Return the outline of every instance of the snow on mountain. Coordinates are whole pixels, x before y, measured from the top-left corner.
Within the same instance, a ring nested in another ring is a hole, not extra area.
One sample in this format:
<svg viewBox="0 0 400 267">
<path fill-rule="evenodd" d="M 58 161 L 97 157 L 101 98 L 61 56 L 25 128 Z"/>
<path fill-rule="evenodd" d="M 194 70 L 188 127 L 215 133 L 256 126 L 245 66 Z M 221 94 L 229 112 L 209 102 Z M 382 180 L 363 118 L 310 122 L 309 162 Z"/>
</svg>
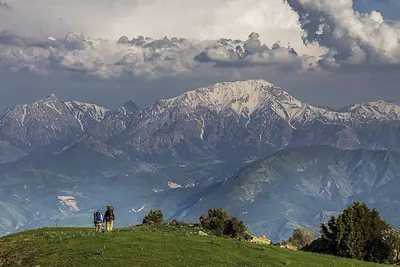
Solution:
<svg viewBox="0 0 400 267">
<path fill-rule="evenodd" d="M 55 131 L 63 131 L 59 126 L 65 127 L 70 126 L 75 127 L 79 124 L 81 131 L 85 131 L 85 127 L 93 121 L 99 122 L 104 119 L 105 115 L 109 110 L 103 107 L 93 104 L 86 103 L 78 101 L 70 101 L 64 102 L 59 100 L 55 94 L 49 94 L 46 98 L 36 101 L 31 104 L 27 104 L 19 105 L 7 111 L 2 117 L 1 126 L 5 126 L 4 120 L 9 122 L 14 121 L 18 123 L 21 128 L 27 129 L 27 127 L 33 127 L 41 125 L 45 128 Z"/>
<path fill-rule="evenodd" d="M 396 105 L 396 104 L 380 100 L 381 101 L 367 102 L 369 103 L 356 104 L 346 108 L 345 111 L 352 113 L 361 118 L 365 118 L 379 120 L 400 120 L 400 106 Z"/>
<path fill-rule="evenodd" d="M 250 80 L 246 81 L 225 82 L 187 92 L 177 97 L 157 101 L 146 110 L 141 113 L 127 129 L 113 139 L 115 144 L 143 154 L 171 155 L 176 156 L 188 153 L 192 156 L 197 154 L 203 157 L 205 153 L 231 154 L 240 153 L 244 156 L 246 151 L 249 156 L 264 155 L 290 145 L 297 146 L 318 143 L 316 144 L 332 145 L 342 148 L 386 148 L 392 146 L 396 133 L 377 139 L 382 133 L 382 127 L 372 125 L 384 121 L 398 121 L 398 106 L 394 105 L 385 106 L 381 101 L 369 103 L 374 108 L 368 113 L 356 112 L 356 109 L 335 111 L 327 108 L 316 107 L 299 101 L 280 88 L 263 80 Z M 365 123 L 371 124 L 369 131 L 363 128 Z M 393 131 L 397 127 L 392 123 L 390 127 Z M 366 138 L 365 131 L 369 132 L 370 137 Z"/>
<path fill-rule="evenodd" d="M 75 198 L 72 196 L 58 196 L 59 201 L 64 207 L 68 209 L 68 211 L 75 212 L 79 211 L 79 209 L 76 202 Z"/>
<path fill-rule="evenodd" d="M 205 109 L 216 112 L 223 115 L 234 115 L 242 117 L 250 118 L 253 114 L 267 110 L 271 111 L 292 125 L 312 123 L 316 120 L 334 124 L 345 122 L 370 119 L 371 120 L 396 120 L 400 119 L 400 107 L 395 104 L 379 101 L 355 105 L 346 110 L 334 111 L 306 104 L 296 99 L 280 88 L 270 83 L 263 80 L 247 80 L 249 81 L 228 82 L 218 83 L 209 87 L 201 88 L 185 93 L 177 97 L 158 101 L 151 107 L 147 113 L 151 116 L 161 116 L 162 113 L 170 113 L 180 109 L 186 112 L 197 112 Z"/>
<path fill-rule="evenodd" d="M 103 107 L 98 106 L 98 105 L 86 103 L 78 101 L 66 101 L 68 102 L 63 102 L 67 105 L 77 121 L 81 127 L 81 131 L 85 131 L 85 129 L 84 125 L 91 122 L 87 121 L 94 120 L 98 122 L 99 122 L 104 119 L 106 113 L 110 111 L 109 110 Z"/>
<path fill-rule="evenodd" d="M 100 106 L 79 101 L 60 101 L 53 93 L 44 99 L 30 104 L 19 105 L 7 111 L 0 119 L 0 137 L 3 142 L 0 148 L 0 158 L 6 158 L 2 155 L 8 151 L 15 151 L 13 159 L 26 149 L 22 144 L 30 149 L 58 142 L 62 140 L 69 143 L 83 134 L 91 136 L 102 142 L 107 142 L 121 150 L 129 149 L 144 155 L 195 155 L 203 157 L 205 153 L 222 153 L 233 156 L 240 151 L 244 158 L 271 153 L 283 147 L 315 144 L 333 145 L 342 148 L 360 148 L 385 149 L 399 145 L 395 121 L 400 122 L 400 107 L 396 104 L 380 101 L 354 105 L 337 111 L 327 108 L 317 107 L 301 102 L 280 88 L 263 80 L 247 80 L 249 81 L 224 82 L 187 92 L 177 97 L 157 101 L 146 110 L 142 110 L 130 101 L 117 110 L 112 111 Z M 391 122 L 386 131 L 378 124 L 382 121 Z M 81 38 L 77 35 L 68 36 L 71 43 Z M 366 130 L 366 124 L 370 124 L 370 128 Z"/>
<path fill-rule="evenodd" d="M 60 145 L 64 144 L 66 145 L 83 134 L 86 133 L 97 124 L 103 121 L 109 110 L 97 105 L 76 101 L 70 101 L 64 102 L 60 100 L 53 94 L 49 94 L 47 97 L 29 104 L 18 105 L 13 108 L 6 111 L 0 118 L 0 149 L 0 158 L 1 162 L 14 161 L 16 156 L 20 157 L 27 154 L 36 148 L 55 144 Z"/>
<path fill-rule="evenodd" d="M 218 83 L 209 87 L 202 88 L 188 92 L 180 96 L 173 98 L 159 101 L 158 105 L 163 107 L 158 109 L 152 114 L 155 115 L 169 109 L 173 109 L 181 106 L 185 106 L 193 110 L 201 108 L 206 108 L 223 114 L 233 112 L 239 116 L 249 117 L 256 112 L 265 109 L 271 109 L 281 118 L 292 124 L 298 123 L 303 124 L 318 120 L 334 123 L 342 122 L 352 120 L 369 119 L 382 120 L 396 120 L 400 119 L 400 107 L 395 104 L 382 101 L 371 102 L 366 104 L 358 104 L 339 112 L 317 107 L 303 103 L 296 99 L 280 88 L 270 83 L 263 80 L 247 80 L 249 81 L 228 82 Z"/>
<path fill-rule="evenodd" d="M 129 101 L 126 103 L 116 111 L 108 111 L 102 119 L 98 122 L 93 125 L 88 132 L 91 136 L 95 137 L 99 140 L 106 141 L 115 136 L 124 130 L 130 125 L 131 121 L 135 119 L 137 115 L 141 114 L 141 110 L 133 101 Z"/>
<path fill-rule="evenodd" d="M 8 136 L 9 140 L 13 140 L 17 143 L 24 143 L 30 146 L 50 144 L 51 140 L 62 139 L 68 134 L 74 133 L 76 128 L 78 127 L 78 123 L 71 123 L 71 121 L 75 121 L 73 116 L 66 105 L 53 94 L 51 94 L 45 98 L 28 105 L 26 104 L 17 106 L 7 111 L 0 119 L 0 133 L 4 136 Z"/>
</svg>

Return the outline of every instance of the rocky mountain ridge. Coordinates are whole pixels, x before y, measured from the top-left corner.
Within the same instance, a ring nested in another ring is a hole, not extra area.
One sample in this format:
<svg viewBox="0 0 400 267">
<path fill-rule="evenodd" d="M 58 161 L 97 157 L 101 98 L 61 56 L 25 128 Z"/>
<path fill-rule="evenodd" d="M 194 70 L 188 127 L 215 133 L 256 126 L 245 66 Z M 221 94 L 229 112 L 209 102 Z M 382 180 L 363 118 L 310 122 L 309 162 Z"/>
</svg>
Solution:
<svg viewBox="0 0 400 267">
<path fill-rule="evenodd" d="M 78 101 L 61 101 L 54 94 L 31 104 L 19 105 L 3 114 L 0 119 L 1 162 L 11 162 L 39 147 L 70 142 L 83 134 L 88 135 L 137 156 L 162 158 L 171 155 L 175 158 L 197 159 L 206 157 L 221 159 L 236 157 L 240 150 L 243 159 L 265 156 L 285 147 L 308 145 L 330 145 L 346 149 L 363 148 L 400 149 L 400 140 L 398 131 L 400 124 L 400 107 L 393 103 L 378 101 L 353 105 L 337 111 L 313 106 L 299 101 L 280 88 L 263 80 L 251 80 L 247 81 L 225 82 L 191 91 L 174 98 L 158 100 L 146 110 L 141 110 L 132 101 L 115 111 L 111 111 L 103 107 Z"/>
</svg>

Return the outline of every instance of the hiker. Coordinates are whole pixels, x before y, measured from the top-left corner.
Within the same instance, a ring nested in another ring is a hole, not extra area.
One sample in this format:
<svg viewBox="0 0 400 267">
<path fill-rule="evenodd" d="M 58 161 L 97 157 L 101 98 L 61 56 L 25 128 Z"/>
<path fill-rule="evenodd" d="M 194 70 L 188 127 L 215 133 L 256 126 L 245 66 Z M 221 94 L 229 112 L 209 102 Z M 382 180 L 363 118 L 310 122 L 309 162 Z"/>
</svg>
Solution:
<svg viewBox="0 0 400 267">
<path fill-rule="evenodd" d="M 114 220 L 115 220 L 114 210 L 113 206 L 109 205 L 108 205 L 104 215 L 104 220 L 106 224 L 106 230 L 108 231 L 112 231 L 113 229 Z"/>
<path fill-rule="evenodd" d="M 94 220 L 95 228 L 95 232 L 100 232 L 102 231 L 103 217 L 100 211 L 101 210 L 97 210 L 94 214 Z"/>
</svg>

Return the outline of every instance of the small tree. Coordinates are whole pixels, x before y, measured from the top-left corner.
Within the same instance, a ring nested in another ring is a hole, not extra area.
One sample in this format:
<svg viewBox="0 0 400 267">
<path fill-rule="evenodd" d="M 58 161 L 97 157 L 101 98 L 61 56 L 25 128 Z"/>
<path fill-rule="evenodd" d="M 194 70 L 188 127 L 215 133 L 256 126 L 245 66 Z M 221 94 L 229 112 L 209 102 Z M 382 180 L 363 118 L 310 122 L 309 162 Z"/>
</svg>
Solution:
<svg viewBox="0 0 400 267">
<path fill-rule="evenodd" d="M 347 208 L 336 218 L 332 216 L 327 225 L 321 224 L 321 237 L 331 254 L 342 257 L 353 258 L 368 261 L 381 263 L 390 261 L 390 258 L 393 254 L 392 249 L 386 240 L 391 228 L 380 216 L 376 209 L 370 210 L 365 203 L 355 202 L 353 205 Z"/>
<path fill-rule="evenodd" d="M 243 222 L 244 221 L 240 221 L 235 217 L 233 217 L 225 221 L 225 224 L 223 234 L 226 235 L 227 235 L 233 238 L 247 238 L 248 234 L 247 232 L 247 228 Z"/>
<path fill-rule="evenodd" d="M 243 222 L 244 221 L 239 221 L 237 217 L 233 217 L 229 218 L 228 213 L 224 210 L 220 208 L 212 208 L 208 210 L 208 215 L 201 215 L 199 219 L 200 223 L 204 230 L 207 230 L 218 236 L 225 235 L 234 238 L 247 239 L 251 239 L 251 235 L 247 233 L 247 228 Z"/>
<path fill-rule="evenodd" d="M 293 236 L 288 239 L 289 243 L 299 248 L 302 248 L 310 244 L 313 240 L 313 236 L 312 232 L 306 229 L 300 227 L 295 229 L 294 228 Z"/>
<path fill-rule="evenodd" d="M 143 224 L 158 224 L 163 223 L 164 219 L 164 218 L 163 214 L 161 210 L 153 210 L 151 209 L 149 213 L 145 216 L 143 220 Z"/>
<path fill-rule="evenodd" d="M 206 215 L 201 215 L 199 219 L 200 221 L 201 226 L 206 230 L 208 230 L 219 236 L 223 235 L 225 226 L 225 223 L 228 219 L 228 213 L 224 210 L 220 208 L 212 208 L 208 210 L 208 214 Z"/>
</svg>

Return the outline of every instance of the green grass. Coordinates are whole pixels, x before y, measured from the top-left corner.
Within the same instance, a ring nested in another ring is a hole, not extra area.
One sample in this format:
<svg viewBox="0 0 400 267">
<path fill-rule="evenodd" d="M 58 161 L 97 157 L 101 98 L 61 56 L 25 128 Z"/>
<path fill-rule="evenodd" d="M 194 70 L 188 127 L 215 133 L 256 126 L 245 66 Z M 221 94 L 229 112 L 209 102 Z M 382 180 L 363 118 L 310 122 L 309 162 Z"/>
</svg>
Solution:
<svg viewBox="0 0 400 267">
<path fill-rule="evenodd" d="M 224 238 L 219 238 L 211 236 L 199 236 L 197 226 L 178 227 L 170 225 L 162 226 L 139 226 L 128 228 L 118 229 L 110 233 L 94 233 L 93 229 L 83 228 L 46 228 L 28 231 L 0 238 L 0 266 L 116 266 L 120 267 L 129 266 L 227 266 L 231 267 L 238 266 L 242 267 L 249 266 L 296 266 L 303 267 L 324 266 L 353 267 L 364 266 L 369 267 L 381 265 L 315 254 L 287 250 L 279 247 L 256 244 Z"/>
</svg>

